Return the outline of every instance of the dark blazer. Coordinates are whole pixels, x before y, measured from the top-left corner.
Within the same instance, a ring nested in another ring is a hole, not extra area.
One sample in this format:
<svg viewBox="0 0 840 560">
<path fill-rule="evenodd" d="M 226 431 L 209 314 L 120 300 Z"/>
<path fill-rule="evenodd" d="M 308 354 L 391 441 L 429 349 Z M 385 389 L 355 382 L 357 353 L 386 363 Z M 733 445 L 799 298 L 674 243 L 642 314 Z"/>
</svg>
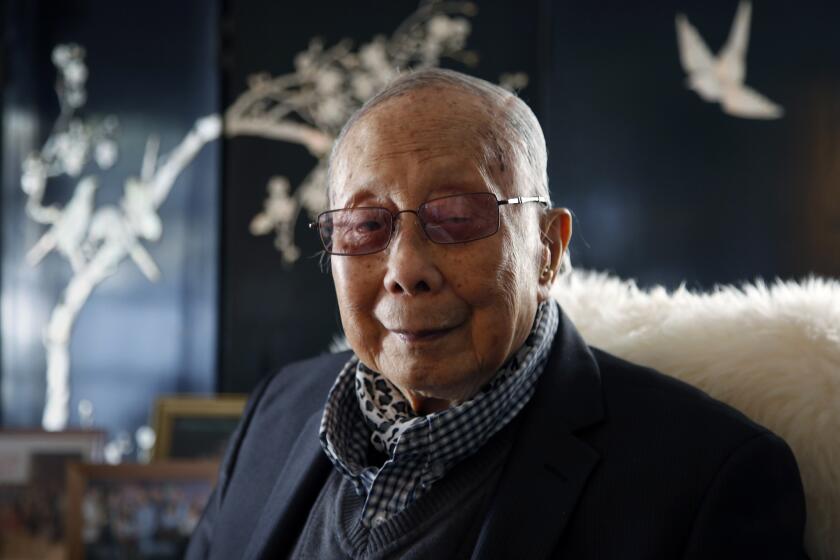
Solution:
<svg viewBox="0 0 840 560">
<path fill-rule="evenodd" d="M 550 357 L 531 402 L 523 410 L 517 436 L 484 521 L 473 559 L 729 559 L 803 559 L 804 500 L 797 464 L 784 441 L 731 408 L 677 380 L 586 346 L 569 320 L 563 317 Z M 349 352 L 294 363 L 261 383 L 254 392 L 222 464 L 217 487 L 191 540 L 187 559 L 282 558 L 288 555 L 332 466 L 319 446 L 318 431 L 325 398 Z"/>
</svg>

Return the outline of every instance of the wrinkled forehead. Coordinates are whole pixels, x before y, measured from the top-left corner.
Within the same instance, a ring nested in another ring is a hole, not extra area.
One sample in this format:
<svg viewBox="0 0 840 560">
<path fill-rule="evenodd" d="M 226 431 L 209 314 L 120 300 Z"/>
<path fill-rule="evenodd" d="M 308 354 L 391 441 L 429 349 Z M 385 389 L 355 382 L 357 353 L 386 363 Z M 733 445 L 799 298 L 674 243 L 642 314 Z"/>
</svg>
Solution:
<svg viewBox="0 0 840 560">
<path fill-rule="evenodd" d="M 511 163 L 504 147 L 496 110 L 475 95 L 448 88 L 426 88 L 400 94 L 373 108 L 359 119 L 347 132 L 332 162 L 332 188 L 336 194 L 366 170 L 384 161 L 402 158 L 431 167 L 458 158 L 473 162 L 477 168 L 503 190 L 508 191 L 512 182 Z"/>
</svg>

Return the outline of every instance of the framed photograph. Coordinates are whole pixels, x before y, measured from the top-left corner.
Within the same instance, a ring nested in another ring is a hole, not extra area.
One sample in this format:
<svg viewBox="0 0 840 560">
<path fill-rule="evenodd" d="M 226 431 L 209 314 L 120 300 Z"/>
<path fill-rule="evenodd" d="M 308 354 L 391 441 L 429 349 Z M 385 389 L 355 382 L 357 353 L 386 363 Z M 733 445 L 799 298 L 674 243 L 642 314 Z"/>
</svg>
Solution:
<svg viewBox="0 0 840 560">
<path fill-rule="evenodd" d="M 196 397 L 188 396 L 159 398 L 156 403 L 153 425 L 157 436 L 153 453 L 153 460 L 170 459 L 219 459 L 223 454 L 228 441 L 238 424 L 247 400 L 247 395 L 236 395 L 210 397 Z"/>
<path fill-rule="evenodd" d="M 66 487 L 66 472 L 69 464 L 81 462 L 101 462 L 106 436 L 105 432 L 87 430 L 52 432 L 37 430 L 0 430 L 0 560 L 38 559 L 43 560 L 64 558 Z"/>
<path fill-rule="evenodd" d="M 175 461 L 146 464 L 106 465 L 72 464 L 68 472 L 68 492 L 66 553 L 69 560 L 102 560 L 118 558 L 153 558 L 159 560 L 178 559 L 183 558 L 190 535 L 198 522 L 215 483 L 218 465 L 215 461 Z"/>
</svg>

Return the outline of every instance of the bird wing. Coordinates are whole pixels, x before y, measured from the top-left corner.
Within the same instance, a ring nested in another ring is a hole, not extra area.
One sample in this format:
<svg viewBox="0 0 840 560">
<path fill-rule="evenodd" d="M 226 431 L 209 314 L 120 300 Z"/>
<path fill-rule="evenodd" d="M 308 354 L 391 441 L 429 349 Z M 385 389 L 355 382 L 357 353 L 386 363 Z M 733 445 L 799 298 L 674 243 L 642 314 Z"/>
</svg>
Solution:
<svg viewBox="0 0 840 560">
<path fill-rule="evenodd" d="M 675 19 L 679 52 L 681 63 L 685 71 L 690 74 L 702 71 L 710 71 L 715 64 L 715 60 L 702 38 L 696 29 L 688 20 L 684 14 L 677 14 Z"/>
<path fill-rule="evenodd" d="M 727 41 L 719 53 L 718 67 L 722 80 L 737 84 L 743 84 L 746 71 L 746 56 L 748 47 L 751 16 L 751 2 L 743 0 L 739 4 Z"/>
<path fill-rule="evenodd" d="M 771 119 L 780 118 L 784 113 L 783 108 L 756 91 L 746 86 L 738 86 L 740 87 L 730 88 L 725 91 L 722 97 L 721 102 L 724 112 L 736 117 L 759 119 Z"/>
<path fill-rule="evenodd" d="M 56 247 L 57 241 L 56 233 L 54 227 L 52 227 L 43 235 L 27 253 L 25 258 L 28 265 L 32 267 L 36 266 L 44 257 Z"/>
<path fill-rule="evenodd" d="M 55 224 L 59 247 L 64 248 L 77 245 L 82 241 L 86 233 L 95 202 L 95 194 L 97 183 L 95 178 L 89 176 L 82 179 L 77 186 L 72 197 L 63 210 L 61 218 Z"/>
<path fill-rule="evenodd" d="M 156 282 L 160 277 L 160 270 L 151 256 L 141 244 L 136 239 L 132 239 L 126 248 L 131 258 L 149 281 Z"/>
<path fill-rule="evenodd" d="M 160 141 L 159 137 L 156 135 L 150 135 L 147 140 L 141 168 L 141 174 L 140 178 L 143 183 L 147 183 L 151 181 L 156 170 L 159 151 Z"/>
</svg>

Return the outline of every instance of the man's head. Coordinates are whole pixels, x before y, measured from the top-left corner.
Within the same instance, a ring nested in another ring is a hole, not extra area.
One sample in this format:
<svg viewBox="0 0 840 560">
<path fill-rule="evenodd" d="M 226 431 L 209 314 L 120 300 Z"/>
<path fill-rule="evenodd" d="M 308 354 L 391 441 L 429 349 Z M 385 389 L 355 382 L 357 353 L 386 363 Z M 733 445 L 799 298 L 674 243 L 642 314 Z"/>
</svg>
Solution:
<svg viewBox="0 0 840 560">
<path fill-rule="evenodd" d="M 471 397 L 525 340 L 532 326 L 538 304 L 549 296 L 549 289 L 571 234 L 571 218 L 566 210 L 545 210 L 538 204 L 500 206 L 500 226 L 497 234 L 462 244 L 437 244 L 426 236 L 416 215 L 404 212 L 396 218 L 394 235 L 385 250 L 362 256 L 336 256 L 331 263 L 341 316 L 347 339 L 359 358 L 399 387 L 417 411 L 428 412 Z M 416 210 L 425 202 L 453 194 L 492 193 L 500 200 L 521 196 L 548 196 L 545 145 L 539 125 L 528 107 L 512 94 L 489 83 L 452 72 L 431 69 L 401 77 L 365 105 L 345 126 L 332 153 L 329 176 L 330 201 L 333 208 L 383 207 L 389 211 Z"/>
<path fill-rule="evenodd" d="M 519 180 L 532 186 L 533 193 L 550 199 L 547 172 L 547 153 L 544 136 L 538 121 L 532 111 L 521 99 L 499 86 L 477 78 L 456 72 L 442 69 L 430 69 L 401 75 L 371 99 L 347 121 L 334 144 L 330 160 L 330 175 L 328 179 L 328 192 L 332 203 L 332 174 L 335 168 L 336 156 L 347 134 L 359 120 L 380 105 L 420 89 L 455 90 L 475 96 L 487 111 L 487 121 L 480 131 L 487 148 L 494 151 L 485 154 L 489 158 L 506 157 L 509 163 L 521 164 L 517 172 L 526 175 Z"/>
</svg>

